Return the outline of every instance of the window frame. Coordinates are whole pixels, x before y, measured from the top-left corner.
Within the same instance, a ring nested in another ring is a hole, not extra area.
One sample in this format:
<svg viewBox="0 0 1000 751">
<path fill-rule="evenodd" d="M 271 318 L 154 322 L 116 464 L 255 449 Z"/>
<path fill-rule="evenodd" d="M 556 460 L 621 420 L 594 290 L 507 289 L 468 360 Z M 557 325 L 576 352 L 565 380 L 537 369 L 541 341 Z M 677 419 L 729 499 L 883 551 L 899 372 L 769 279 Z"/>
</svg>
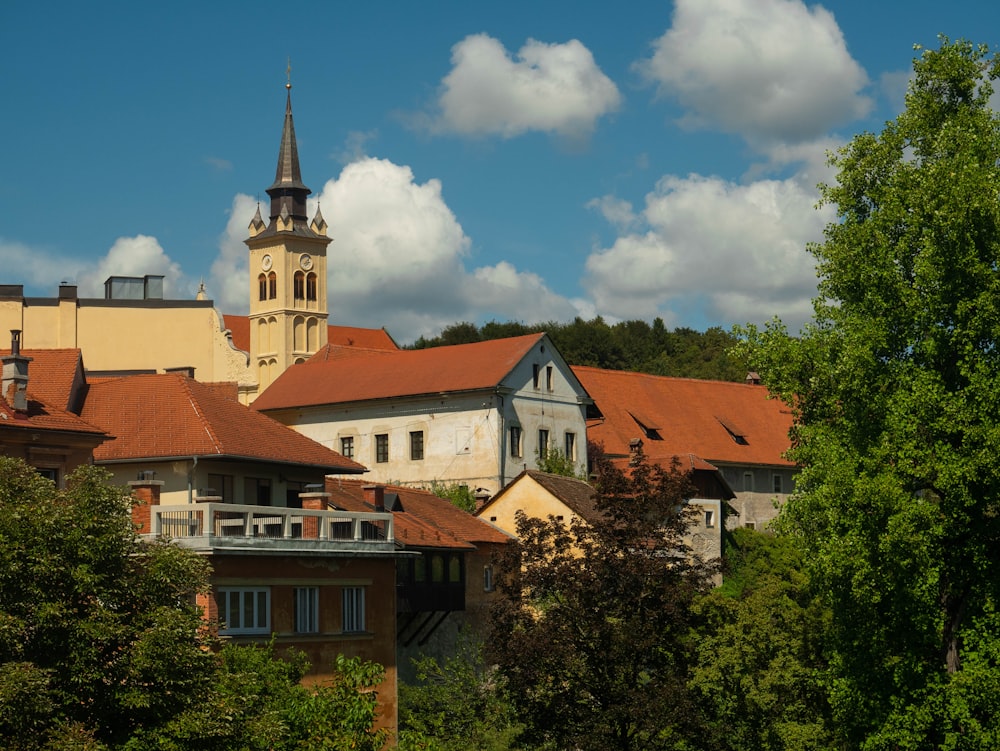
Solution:
<svg viewBox="0 0 1000 751">
<path fill-rule="evenodd" d="M 241 587 L 218 587 L 216 597 L 219 614 L 219 632 L 223 635 L 267 635 L 271 633 L 271 588 L 267 586 L 245 586 Z M 254 616 L 252 625 L 244 625 L 243 618 L 248 612 L 245 600 L 247 596 L 253 596 L 253 601 L 250 611 Z M 228 618 L 234 612 L 232 600 L 235 595 L 238 601 L 235 611 L 240 614 L 240 624 L 232 627 Z M 263 615 L 263 624 L 258 622 L 261 615 Z M 259 602 L 259 598 L 263 598 L 263 603 Z"/>
<path fill-rule="evenodd" d="M 772 476 L 772 492 L 779 494 L 784 494 L 783 485 L 783 476 L 779 473 L 774 473 Z"/>
<path fill-rule="evenodd" d="M 340 451 L 341 455 L 352 460 L 355 454 L 355 436 L 340 436 Z"/>
<path fill-rule="evenodd" d="M 509 436 L 509 449 L 511 458 L 523 458 L 523 431 L 520 425 L 511 425 L 508 430 Z"/>
<path fill-rule="evenodd" d="M 341 594 L 341 633 L 366 633 L 367 626 L 366 617 L 366 588 L 362 586 L 342 587 Z"/>
<path fill-rule="evenodd" d="M 566 431 L 564 435 L 564 445 L 565 455 L 568 460 L 574 462 L 576 461 L 577 442 L 576 441 L 576 433 L 571 431 Z"/>
<path fill-rule="evenodd" d="M 389 433 L 380 433 L 374 435 L 374 449 L 375 463 L 388 463 L 390 454 L 389 437 Z"/>
<path fill-rule="evenodd" d="M 540 428 L 538 431 L 538 452 L 540 457 L 545 457 L 550 447 L 550 443 L 551 433 L 549 429 L 545 428 Z"/>
<path fill-rule="evenodd" d="M 425 439 L 423 430 L 409 431 L 410 447 L 410 461 L 422 461 L 425 457 Z"/>
<path fill-rule="evenodd" d="M 312 634 L 319 633 L 319 586 L 302 586 L 293 588 L 293 631 L 298 634 Z"/>
</svg>

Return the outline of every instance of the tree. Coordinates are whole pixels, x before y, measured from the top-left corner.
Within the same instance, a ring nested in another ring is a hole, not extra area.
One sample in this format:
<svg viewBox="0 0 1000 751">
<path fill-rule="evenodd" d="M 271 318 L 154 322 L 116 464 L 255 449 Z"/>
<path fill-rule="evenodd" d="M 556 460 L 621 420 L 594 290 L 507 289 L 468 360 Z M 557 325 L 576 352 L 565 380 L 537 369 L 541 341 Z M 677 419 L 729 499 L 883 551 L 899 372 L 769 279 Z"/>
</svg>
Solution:
<svg viewBox="0 0 1000 751">
<path fill-rule="evenodd" d="M 643 458 L 625 474 L 605 462 L 600 463 L 596 502 L 600 517 L 567 525 L 553 518 L 546 520 L 518 516 L 518 541 L 509 545 L 498 565 L 500 594 L 492 617 L 491 655 L 505 681 L 519 717 L 526 725 L 524 741 L 576 749 L 673 749 L 700 733 L 699 713 L 686 684 L 692 651 L 689 637 L 694 597 L 708 585 L 709 567 L 695 558 L 682 542 L 689 519 L 683 501 L 691 495 L 688 476 L 648 464 Z"/>
<path fill-rule="evenodd" d="M 836 207 L 840 219 L 826 228 L 824 243 L 811 247 L 821 277 L 813 322 L 795 339 L 779 324 L 745 330 L 747 354 L 768 386 L 795 408 L 793 457 L 803 469 L 786 511 L 788 526 L 804 538 L 812 577 L 833 611 L 830 685 L 836 723 L 850 746 L 871 749 L 993 748 L 1000 744 L 1000 624 L 997 613 L 1000 536 L 1000 288 L 1000 122 L 988 103 L 1000 65 L 985 47 L 943 39 L 940 48 L 917 57 L 904 111 L 879 134 L 862 133 L 832 157 L 838 183 L 822 187 L 822 201 Z"/>
<path fill-rule="evenodd" d="M 424 657 L 415 661 L 417 683 L 411 684 L 400 683 L 399 690 L 400 748 L 424 748 L 439 751 L 465 751 L 472 748 L 481 751 L 507 751 L 520 729 L 502 679 L 495 670 L 484 663 L 482 644 L 463 635 L 453 655 L 440 663 L 432 657 Z"/>
<path fill-rule="evenodd" d="M 823 687 L 824 668 L 823 643 L 830 613 L 809 590 L 802 554 L 793 537 L 737 528 L 726 547 L 724 584 L 699 599 L 694 606 L 701 619 L 696 628 L 697 661 L 693 669 L 691 684 L 710 717 L 711 747 L 719 751 L 753 749 L 761 751 L 804 751 L 836 748 L 829 722 L 829 707 Z"/>
<path fill-rule="evenodd" d="M 447 500 L 460 509 L 471 513 L 476 510 L 476 500 L 475 495 L 468 485 L 455 483 L 449 484 L 441 483 L 434 481 L 429 489 L 430 492 L 439 497 Z"/>
<path fill-rule="evenodd" d="M 544 447 L 536 452 L 536 465 L 539 471 L 581 479 L 586 479 L 580 476 L 576 463 L 560 449 L 551 447 Z"/>
<path fill-rule="evenodd" d="M 371 689 L 380 682 L 382 667 L 338 657 L 334 682 L 309 688 L 299 684 L 308 667 L 303 656 L 292 653 L 287 660 L 275 659 L 272 647 L 227 646 L 219 654 L 194 597 L 208 591 L 208 568 L 203 558 L 170 543 L 144 541 L 136 535 L 131 519 L 131 498 L 123 489 L 109 486 L 107 472 L 88 465 L 71 474 L 63 492 L 22 462 L 0 456 L 0 746 L 11 751 L 74 749 L 81 751 L 168 749 L 175 751 L 280 751 L 351 748 L 373 751 L 384 746 L 385 732 L 372 730 L 376 698 Z"/>
</svg>

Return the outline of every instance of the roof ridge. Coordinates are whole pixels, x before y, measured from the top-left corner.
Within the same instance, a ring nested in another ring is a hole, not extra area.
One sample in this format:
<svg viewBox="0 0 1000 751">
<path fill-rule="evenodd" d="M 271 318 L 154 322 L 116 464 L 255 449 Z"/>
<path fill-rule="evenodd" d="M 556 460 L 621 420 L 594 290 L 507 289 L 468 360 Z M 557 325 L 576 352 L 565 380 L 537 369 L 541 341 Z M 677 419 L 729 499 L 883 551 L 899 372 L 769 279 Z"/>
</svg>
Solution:
<svg viewBox="0 0 1000 751">
<path fill-rule="evenodd" d="M 203 394 L 196 396 L 195 391 L 191 386 L 194 380 L 180 373 L 166 374 L 173 375 L 179 380 L 188 397 L 196 416 L 199 420 L 217 454 L 223 454 L 222 443 L 206 414 L 204 409 L 200 402 L 200 397 L 207 393 L 212 396 L 216 396 L 210 389 L 206 388 L 202 389 Z M 199 383 L 199 387 L 204 385 Z"/>
<path fill-rule="evenodd" d="M 584 365 L 571 365 L 571 370 L 586 370 L 598 373 L 606 373 L 618 375 L 640 376 L 659 380 L 682 381 L 699 383 L 722 384 L 733 386 L 745 387 L 749 385 L 742 381 L 733 381 L 718 379 L 699 378 L 680 376 L 671 376 L 655 374 L 638 371 L 610 369 Z M 760 386 L 754 386 L 756 389 Z"/>
</svg>

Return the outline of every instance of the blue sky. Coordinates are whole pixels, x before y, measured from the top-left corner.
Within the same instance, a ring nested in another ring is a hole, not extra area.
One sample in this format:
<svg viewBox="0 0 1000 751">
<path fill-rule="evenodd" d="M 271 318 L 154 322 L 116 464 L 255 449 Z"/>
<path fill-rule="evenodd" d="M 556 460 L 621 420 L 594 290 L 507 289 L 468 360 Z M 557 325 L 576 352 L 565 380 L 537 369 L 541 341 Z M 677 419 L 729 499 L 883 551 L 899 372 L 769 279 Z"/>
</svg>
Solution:
<svg viewBox="0 0 1000 751">
<path fill-rule="evenodd" d="M 246 228 L 274 173 L 284 109 L 286 62 L 291 57 L 292 98 L 302 173 L 330 226 L 330 321 L 346 325 L 384 326 L 402 343 L 462 320 L 563 321 L 600 314 L 610 321 L 661 316 L 669 326 L 723 326 L 780 316 L 795 328 L 808 316 L 816 279 L 805 244 L 819 239 L 832 213 L 815 209 L 817 182 L 830 179 L 823 154 L 863 130 L 877 130 L 900 109 L 916 43 L 934 48 L 939 34 L 995 45 L 1000 7 L 972 0 L 801 3 L 796 0 L 720 0 L 472 3 L 464 2 L 332 2 L 8 3 L 0 12 L 0 136 L 4 161 L 0 174 L 0 283 L 23 283 L 28 294 L 53 296 L 60 281 L 76 282 L 84 296 L 101 296 L 106 276 L 166 273 L 169 297 L 192 298 L 201 280 L 224 313 L 247 310 Z"/>
</svg>

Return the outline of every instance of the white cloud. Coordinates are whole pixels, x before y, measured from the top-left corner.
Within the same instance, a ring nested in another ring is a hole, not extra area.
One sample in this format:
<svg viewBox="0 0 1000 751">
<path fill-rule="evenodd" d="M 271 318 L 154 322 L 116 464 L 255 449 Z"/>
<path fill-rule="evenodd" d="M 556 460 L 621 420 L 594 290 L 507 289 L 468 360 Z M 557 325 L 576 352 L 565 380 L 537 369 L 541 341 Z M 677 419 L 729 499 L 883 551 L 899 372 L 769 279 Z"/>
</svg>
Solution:
<svg viewBox="0 0 1000 751">
<path fill-rule="evenodd" d="M 164 276 L 164 299 L 175 299 L 184 296 L 189 286 L 181 271 L 180 266 L 165 253 L 156 238 L 144 235 L 118 238 L 109 251 L 98 263 L 96 267 L 88 266 L 86 271 L 79 273 L 77 279 L 79 296 L 84 297 L 93 297 L 100 298 L 104 296 L 104 281 L 111 276 L 142 276 L 160 274 Z"/>
<path fill-rule="evenodd" d="M 576 39 L 559 45 L 530 40 L 513 57 L 499 41 L 483 33 L 467 37 L 452 48 L 452 71 L 444 78 L 438 104 L 440 113 L 429 126 L 433 132 L 453 132 L 464 135 L 496 135 L 509 138 L 531 131 L 540 131 L 573 138 L 584 137 L 593 131 L 597 118 L 619 109 L 621 96 L 616 86 L 597 66 L 590 51 Z"/>
<path fill-rule="evenodd" d="M 53 295 L 57 286 L 61 282 L 75 283 L 78 276 L 86 269 L 87 265 L 80 260 L 52 253 L 43 249 L 34 248 L 17 241 L 10 241 L 0 238 L 0 263 L 7 276 L 42 294 Z"/>
<path fill-rule="evenodd" d="M 249 311 L 249 287 L 248 250 L 243 241 L 249 236 L 249 225 L 256 209 L 256 201 L 250 195 L 238 194 L 233 200 L 225 230 L 219 239 L 219 254 L 212 264 L 207 288 L 208 296 L 214 300 L 218 308 L 226 313 L 245 314 Z M 268 206 L 265 202 L 262 206 L 262 213 L 266 217 Z"/>
<path fill-rule="evenodd" d="M 807 242 L 821 240 L 824 225 L 833 219 L 833 209 L 814 210 L 817 194 L 795 179 L 763 180 L 744 185 L 695 175 L 684 178 L 670 176 L 663 178 L 648 196 L 641 217 L 646 229 L 621 236 L 609 248 L 597 250 L 587 259 L 585 283 L 600 313 L 619 318 L 652 318 L 658 314 L 671 321 L 678 311 L 693 311 L 718 324 L 748 321 L 763 322 L 778 314 L 793 328 L 808 318 L 817 286 L 813 259 L 805 250 Z"/>
<path fill-rule="evenodd" d="M 670 29 L 655 42 L 652 57 L 639 63 L 637 68 L 665 94 L 675 95 L 690 111 L 684 120 L 691 127 L 712 127 L 741 135 L 753 144 L 814 139 L 834 126 L 866 115 L 872 107 L 872 100 L 860 92 L 869 84 L 866 73 L 849 53 L 842 34 L 832 14 L 820 6 L 807 7 L 801 0 L 677 0 Z"/>
</svg>

